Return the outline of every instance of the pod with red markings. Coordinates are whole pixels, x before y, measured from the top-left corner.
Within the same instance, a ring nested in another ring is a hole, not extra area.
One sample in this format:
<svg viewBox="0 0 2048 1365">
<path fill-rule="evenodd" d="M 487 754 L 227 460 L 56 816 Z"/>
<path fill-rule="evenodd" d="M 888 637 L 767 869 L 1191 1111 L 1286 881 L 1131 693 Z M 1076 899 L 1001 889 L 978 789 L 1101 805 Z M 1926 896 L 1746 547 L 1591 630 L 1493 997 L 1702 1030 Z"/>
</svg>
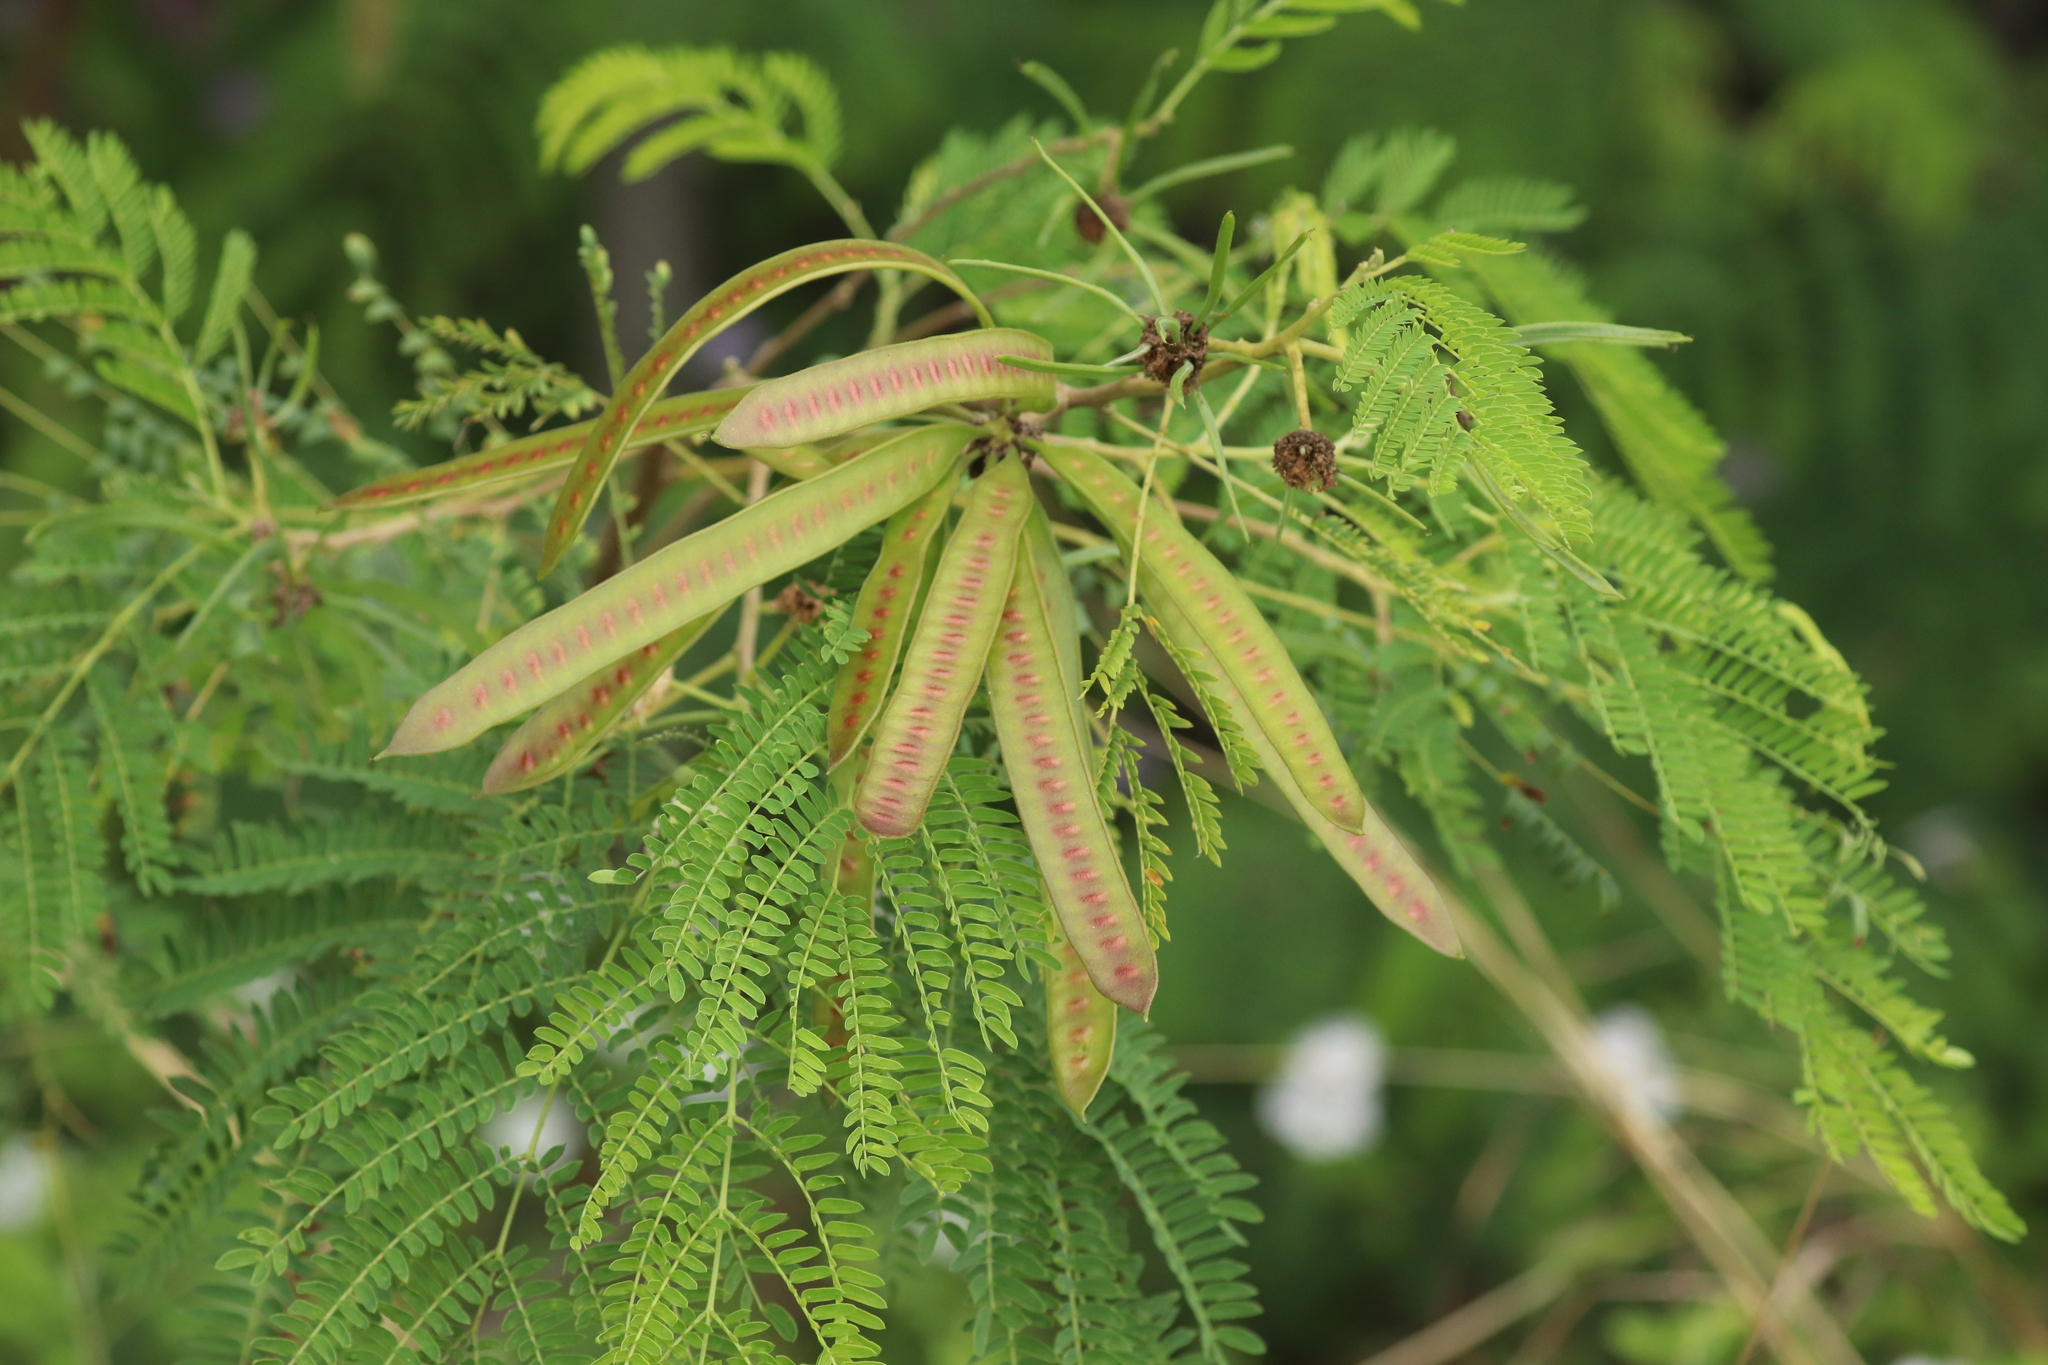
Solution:
<svg viewBox="0 0 2048 1365">
<path fill-rule="evenodd" d="M 910 341 L 852 355 L 757 385 L 720 423 L 712 439 L 731 448 L 782 447 L 825 439 L 870 424 L 907 416 L 942 403 L 1018 398 L 1043 409 L 1055 404 L 1055 379 L 1002 362 L 1005 354 L 1051 360 L 1052 344 L 1032 333 L 1009 328 L 992 328 Z"/>
<path fill-rule="evenodd" d="M 1339 829 L 1361 833 L 1366 821 L 1366 801 L 1324 715 L 1273 631 L 1231 573 L 1167 511 L 1150 508 L 1143 520 L 1142 546 L 1133 546 L 1141 490 L 1099 455 L 1049 442 L 1040 452 L 1113 533 L 1127 562 L 1136 562 L 1139 589 L 1149 604 L 1178 606 L 1219 665 L 1219 671 L 1246 701 L 1254 728 L 1264 736 L 1316 810 Z"/>
<path fill-rule="evenodd" d="M 915 630 L 906 644 L 899 684 L 874 726 L 873 754 L 855 794 L 854 809 L 862 826 L 883 837 L 903 837 L 918 827 L 957 739 L 968 705 L 977 689 L 1011 583 L 1022 527 L 1035 502 L 1022 460 L 1001 459 L 976 482 L 958 524 L 944 548 Z"/>
<path fill-rule="evenodd" d="M 927 579 L 934 545 L 941 539 L 954 490 L 949 482 L 896 514 L 887 525 L 878 558 L 863 584 L 852 611 L 852 624 L 868 632 L 868 640 L 843 664 L 837 677 L 828 713 L 828 768 L 836 768 L 853 752 L 879 714 L 911 627 L 919 589 Z"/>
<path fill-rule="evenodd" d="M 340 495 L 326 504 L 330 509 L 347 510 L 400 505 L 440 497 L 501 489 L 567 468 L 597 424 L 593 421 L 561 427 L 427 467 L 389 476 Z M 676 397 L 654 404 L 625 440 L 629 450 L 712 430 L 751 389 L 734 388 Z"/>
<path fill-rule="evenodd" d="M 1368 801 L 1361 831 L 1339 829 L 1308 800 L 1270 740 L 1253 721 L 1248 704 L 1220 668 L 1188 617 L 1173 603 L 1155 605 L 1156 629 L 1175 650 L 1210 676 L 1203 688 L 1228 711 L 1257 755 L 1259 763 L 1313 833 L 1383 915 L 1442 955 L 1462 959 L 1462 947 L 1440 890 L 1398 836 Z"/>
<path fill-rule="evenodd" d="M 969 302 L 985 326 L 992 321 L 969 287 L 948 267 L 915 249 L 877 240 L 847 239 L 803 247 L 772 257 L 729 279 L 683 314 L 662 338 L 626 374 L 576 456 L 547 522 L 540 571 L 546 576 L 586 520 L 596 496 L 641 420 L 682 366 L 712 337 L 770 300 L 809 281 L 854 271 L 884 268 L 921 274 L 947 285 Z"/>
<path fill-rule="evenodd" d="M 459 746 L 492 726 L 559 696 L 607 660 L 621 658 L 736 599 L 747 589 L 800 566 L 906 506 L 954 475 L 973 429 L 954 425 L 915 429 L 816 478 L 796 483 L 638 562 L 574 600 L 508 634 L 415 702 L 384 754 L 426 753 Z"/>
<path fill-rule="evenodd" d="M 1016 574 L 986 666 L 990 706 L 1019 815 L 1061 927 L 1100 994 L 1143 1015 L 1149 1008 L 1158 981 L 1153 947 L 1097 796 L 1094 766 L 1075 700 L 1081 687 L 1077 658 L 1069 665 L 1057 640 L 1038 575 L 1026 564 Z"/>
<path fill-rule="evenodd" d="M 1052 945 L 1059 966 L 1046 970 L 1046 1024 L 1050 1065 L 1061 1097 L 1076 1116 L 1083 1119 L 1106 1074 L 1115 1048 L 1116 1004 L 1096 989 L 1085 963 L 1061 930 L 1055 925 L 1056 942 Z"/>
<path fill-rule="evenodd" d="M 718 619 L 723 611 L 715 611 L 594 671 L 566 692 L 541 706 L 505 742 L 484 776 L 481 788 L 485 794 L 499 794 L 537 786 L 569 771 Z"/>
</svg>

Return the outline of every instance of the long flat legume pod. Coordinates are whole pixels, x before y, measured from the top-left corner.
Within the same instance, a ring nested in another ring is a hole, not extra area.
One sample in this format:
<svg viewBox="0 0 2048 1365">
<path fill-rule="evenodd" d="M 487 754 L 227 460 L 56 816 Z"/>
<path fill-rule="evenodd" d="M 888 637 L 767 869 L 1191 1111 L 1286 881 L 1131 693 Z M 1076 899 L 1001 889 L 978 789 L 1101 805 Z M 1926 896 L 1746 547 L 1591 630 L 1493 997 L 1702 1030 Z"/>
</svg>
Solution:
<svg viewBox="0 0 2048 1365">
<path fill-rule="evenodd" d="M 510 633 L 415 702 L 384 754 L 430 753 L 460 745 L 488 728 L 560 695 L 606 660 L 620 658 L 737 598 L 747 589 L 800 566 L 921 497 L 953 473 L 973 430 L 959 425 L 915 429 L 811 480 L 796 483 L 648 557 L 566 604 Z"/>
<path fill-rule="evenodd" d="M 1051 360 L 1051 343 L 1032 333 L 1016 329 L 994 328 L 910 341 L 852 355 L 761 383 L 721 421 L 712 438 L 731 448 L 780 447 L 824 439 L 872 423 L 904 417 L 941 403 L 1016 398 L 1050 409 L 1056 399 L 1053 377 L 1004 364 L 996 358 L 1007 353 Z"/>
<path fill-rule="evenodd" d="M 1056 941 L 1052 946 L 1060 965 L 1046 971 L 1046 1023 L 1050 1064 L 1062 1098 L 1077 1116 L 1083 1118 L 1109 1067 L 1114 1048 L 1117 1019 L 1115 1003 L 1096 989 L 1086 966 L 1064 933 L 1055 928 Z"/>
<path fill-rule="evenodd" d="M 327 506 L 343 510 L 400 505 L 441 496 L 482 491 L 534 478 L 567 467 L 595 427 L 595 420 L 557 428 L 469 455 L 384 478 L 337 496 Z M 679 396 L 654 404 L 625 440 L 626 448 L 637 448 L 713 429 L 751 389 L 737 388 Z"/>
<path fill-rule="evenodd" d="M 1210 676 L 1205 689 L 1230 711 L 1267 774 L 1319 840 L 1383 915 L 1439 953 L 1456 958 L 1464 957 L 1454 925 L 1438 887 L 1370 802 L 1364 802 L 1364 827 L 1356 832 L 1339 828 L 1308 800 L 1269 739 L 1251 720 L 1250 710 L 1242 695 L 1221 670 L 1189 618 L 1174 603 L 1155 604 L 1154 617 L 1161 636 Z"/>
<path fill-rule="evenodd" d="M 1034 508 L 1025 528 L 1027 562 L 1035 576 L 1062 678 L 1074 680 L 1069 693 L 1078 733 L 1086 740 L 1089 731 L 1081 685 L 1080 611 L 1048 517 L 1042 505 Z"/>
<path fill-rule="evenodd" d="M 942 554 L 915 629 L 907 644 L 898 687 L 874 725 L 873 755 L 854 796 L 854 810 L 862 826 L 883 837 L 903 837 L 919 827 L 977 687 L 1011 582 L 1022 525 L 1035 502 L 1022 460 L 1012 457 L 999 461 L 981 475 Z"/>
<path fill-rule="evenodd" d="M 1097 797 L 1094 766 L 1074 699 L 1081 688 L 1077 658 L 1069 666 L 1056 639 L 1037 575 L 1027 563 L 1016 574 L 986 666 L 990 706 L 1018 811 L 1060 925 L 1101 994 L 1141 1014 L 1148 1010 L 1158 981 L 1152 944 Z"/>
<path fill-rule="evenodd" d="M 1140 591 L 1150 604 L 1177 604 L 1221 666 L 1219 670 L 1250 705 L 1250 718 L 1283 758 L 1289 773 L 1325 818 L 1344 830 L 1360 832 L 1365 820 L 1365 799 L 1323 714 L 1268 623 L 1231 575 L 1170 513 L 1153 507 L 1144 518 L 1142 548 L 1132 546 L 1140 489 L 1097 454 L 1048 443 L 1040 450 L 1044 458 L 1081 496 L 1115 536 L 1127 561 L 1137 561 Z"/>
<path fill-rule="evenodd" d="M 837 768 L 855 749 L 882 708 L 891 678 L 913 625 L 911 615 L 932 557 L 931 550 L 943 531 L 954 491 L 950 482 L 895 514 L 885 529 L 881 550 L 857 597 L 852 614 L 852 624 L 868 632 L 869 639 L 840 667 L 828 713 L 828 768 Z"/>
<path fill-rule="evenodd" d="M 504 744 L 483 777 L 483 793 L 498 794 L 538 786 L 571 769 L 610 728 L 722 615 L 720 608 L 594 671 L 564 693 L 538 708 Z"/>
<path fill-rule="evenodd" d="M 947 285 L 969 302 L 985 326 L 992 321 L 967 285 L 945 265 L 914 249 L 882 241 L 845 238 L 783 252 L 731 278 L 693 305 L 624 377 L 579 452 L 551 512 L 546 528 L 540 571 L 546 575 L 586 520 L 597 492 L 611 472 L 630 435 L 679 369 L 712 337 L 773 298 L 809 281 L 857 270 L 888 268 L 920 273 Z"/>
</svg>

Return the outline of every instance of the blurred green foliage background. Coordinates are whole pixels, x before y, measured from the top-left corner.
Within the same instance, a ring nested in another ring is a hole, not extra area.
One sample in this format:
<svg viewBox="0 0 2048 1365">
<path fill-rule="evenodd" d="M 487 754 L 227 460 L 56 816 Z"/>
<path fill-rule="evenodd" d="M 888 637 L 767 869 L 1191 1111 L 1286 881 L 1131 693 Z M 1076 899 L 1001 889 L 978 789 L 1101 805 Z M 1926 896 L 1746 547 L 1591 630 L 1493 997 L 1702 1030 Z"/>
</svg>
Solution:
<svg viewBox="0 0 2048 1365">
<path fill-rule="evenodd" d="M 2048 714 L 2048 7 L 2022 0 L 1472 0 L 1428 9 L 1420 31 L 1355 19 L 1254 75 L 1210 79 L 1152 155 L 1181 158 L 1285 141 L 1294 159 L 1178 191 L 1171 208 L 1186 235 L 1205 242 L 1222 210 L 1256 211 L 1287 185 L 1315 186 L 1334 147 L 1354 132 L 1424 125 L 1456 135 L 1462 172 L 1541 176 L 1571 183 L 1592 214 L 1563 244 L 1621 321 L 1693 334 L 1668 367 L 1731 441 L 1724 473 L 1776 542 L 1780 581 L 1869 680 L 1897 773 L 1873 807 L 1923 864 L 1955 953 L 1952 978 L 1927 989 L 1980 1066 L 1937 1080 L 1974 1121 L 1987 1170 L 2036 1228 L 2048 1225 L 2048 955 L 2042 905 Z M 990 129 L 1021 108 L 1052 112 L 1015 63 L 1045 60 L 1098 108 L 1121 108 L 1156 51 L 1189 41 L 1204 8 L 1193 0 L 1049 0 L 1002 6 L 907 0 L 658 3 L 622 0 L 0 0 L 0 142 L 19 156 L 18 120 L 43 114 L 127 139 L 148 177 L 171 184 L 209 242 L 241 224 L 263 245 L 258 283 L 278 311 L 319 319 L 327 370 L 358 413 L 380 413 L 408 389 L 410 368 L 346 301 L 345 232 L 373 237 L 394 293 L 414 312 L 488 317 L 596 376 L 603 369 L 573 253 L 578 225 L 594 223 L 630 284 L 658 257 L 676 267 L 671 309 L 751 259 L 839 229 L 795 176 L 693 160 L 640 186 L 541 176 L 530 126 L 540 92 L 584 53 L 619 40 L 808 51 L 839 80 L 848 118 L 843 181 L 885 222 L 910 170 L 950 125 Z M 1473 973 L 1391 932 L 1285 820 L 1244 809 L 1221 873 L 1182 868 L 1159 1021 L 1204 1082 L 1196 1091 L 1264 1181 L 1269 1218 L 1251 1249 L 1276 1362 L 1358 1362 L 1554 1254 L 1562 1238 L 1686 1270 L 1682 1239 L 1620 1150 L 1551 1085 L 1537 1045 Z M 1558 887 L 1535 908 L 1594 1007 L 1637 1001 L 1654 1011 L 1678 1060 L 1737 1087 L 1679 1119 L 1680 1130 L 1782 1240 L 1818 1164 L 1796 1140 L 1795 1067 L 1681 947 L 1689 890 L 1654 871 L 1639 829 L 1605 798 L 1565 782 L 1551 797 L 1597 829 L 1624 894 L 1616 910 Z M 2041 1240 L 1993 1250 L 1956 1226 L 1928 1224 L 1844 1177 L 1813 1220 L 1823 1285 L 1872 1361 L 1915 1353 L 1980 1361 L 2048 1351 Z M 1293 1161 L 1253 1123 L 1253 1080 L 1301 1024 L 1347 1008 L 1371 1017 L 1393 1046 L 1384 1136 L 1370 1153 L 1319 1166 Z M 1616 1294 L 1544 1309 L 1465 1359 L 1733 1361 L 1746 1326 L 1712 1305 L 1629 1300 Z M 64 1086 L 105 1141 L 79 1156 L 77 1235 L 103 1238 L 149 1139 L 153 1085 L 113 1047 L 82 1034 L 64 1057 Z M 51 1221 L 0 1230 L 0 1362 L 70 1360 Z M 900 1306 L 890 1365 L 959 1360 L 952 1287 L 936 1277 Z M 152 1324 L 170 1286 L 132 1300 L 108 1326 L 115 1360 L 163 1359 Z M 22 424 L 0 418 L 0 462 L 54 483 L 74 478 L 62 455 Z M 1444 1069 L 1442 1048 L 1509 1055 L 1489 1078 Z M 0 354 L 0 385 L 37 390 L 36 361 Z M 627 287 L 622 333 L 641 335 L 647 306 Z"/>
</svg>

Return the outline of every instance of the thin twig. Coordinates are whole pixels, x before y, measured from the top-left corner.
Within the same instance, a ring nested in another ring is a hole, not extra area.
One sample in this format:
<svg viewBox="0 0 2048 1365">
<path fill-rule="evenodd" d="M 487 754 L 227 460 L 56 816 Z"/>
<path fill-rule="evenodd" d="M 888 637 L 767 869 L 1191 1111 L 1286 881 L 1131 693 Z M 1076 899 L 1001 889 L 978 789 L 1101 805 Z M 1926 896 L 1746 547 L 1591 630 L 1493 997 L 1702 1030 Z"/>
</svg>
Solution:
<svg viewBox="0 0 2048 1365">
<path fill-rule="evenodd" d="M 1832 1169 L 1832 1161 L 1824 1157 L 1789 1237 L 1777 1269 L 1774 1273 L 1769 1290 L 1758 1310 L 1742 1350 L 1737 1358 L 1736 1365 L 1748 1365 L 1764 1331 L 1767 1321 L 1776 1309 L 1776 1301 L 1788 1271 L 1805 1235 Z"/>
<path fill-rule="evenodd" d="M 755 584 L 743 597 L 735 649 L 737 680 L 746 683 L 754 673 L 759 624 L 763 598 L 761 585 Z M 750 474 L 746 498 L 748 506 L 758 502 L 765 495 L 771 472 L 767 465 L 756 462 Z"/>
</svg>

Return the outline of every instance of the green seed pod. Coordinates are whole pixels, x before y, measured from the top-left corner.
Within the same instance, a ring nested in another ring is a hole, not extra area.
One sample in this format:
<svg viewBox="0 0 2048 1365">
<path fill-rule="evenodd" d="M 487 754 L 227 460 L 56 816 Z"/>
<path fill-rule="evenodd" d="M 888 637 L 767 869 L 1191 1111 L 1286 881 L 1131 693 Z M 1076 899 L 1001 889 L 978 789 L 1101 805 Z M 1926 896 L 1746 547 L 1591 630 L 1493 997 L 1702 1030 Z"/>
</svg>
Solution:
<svg viewBox="0 0 2048 1365">
<path fill-rule="evenodd" d="M 954 489 L 949 482 L 895 515 L 885 530 L 881 551 L 854 604 L 852 624 L 868 632 L 869 639 L 840 667 L 828 715 L 828 768 L 836 768 L 852 753 L 882 709 L 890 681 L 909 634 L 919 589 L 927 576 L 932 550 L 943 532 Z"/>
<path fill-rule="evenodd" d="M 978 684 L 1012 579 L 1021 527 L 1035 503 L 1023 462 L 1014 457 L 998 461 L 976 484 L 955 531 L 944 548 L 915 631 L 907 645 L 899 685 L 875 725 L 873 758 L 855 794 L 854 808 L 862 826 L 883 837 L 904 837 L 919 826 Z"/>
<path fill-rule="evenodd" d="M 591 673 L 560 696 L 540 707 L 504 744 L 483 778 L 482 791 L 493 795 L 538 786 L 571 769 L 687 650 L 718 620 L 723 611 L 715 611 Z"/>
<path fill-rule="evenodd" d="M 926 494 L 955 471 L 973 429 L 954 425 L 915 429 L 822 476 L 790 486 L 716 524 L 671 544 L 566 604 L 509 634 L 417 700 L 384 752 L 391 755 L 432 752 L 459 746 L 488 728 L 562 694 L 606 659 L 618 659 L 721 607 L 754 586 L 800 566 Z"/>
<path fill-rule="evenodd" d="M 571 539 L 577 534 L 632 432 L 682 366 L 712 337 L 775 297 L 807 282 L 852 271 L 888 268 L 922 274 L 949 286 L 967 300 L 985 325 L 992 321 L 966 284 L 945 265 L 912 248 L 875 240 L 847 239 L 798 248 L 769 259 L 731 278 L 691 307 L 626 374 L 578 454 L 548 519 L 540 569 L 542 576 L 550 572 Z"/>
<path fill-rule="evenodd" d="M 1152 944 L 1097 797 L 1087 733 L 1075 702 L 1081 687 L 1078 655 L 1064 658 L 1035 565 L 1024 565 L 1017 573 L 986 663 L 990 704 L 1018 812 L 1061 927 L 1102 995 L 1141 1014 L 1148 1011 L 1158 981 Z"/>
<path fill-rule="evenodd" d="M 1137 553 L 1139 586 L 1149 605 L 1178 605 L 1220 666 L 1219 671 L 1250 705 L 1251 719 L 1283 759 L 1290 774 L 1323 817 L 1343 830 L 1361 832 L 1366 818 L 1366 801 L 1325 718 L 1274 632 L 1228 570 L 1171 515 L 1154 508 L 1144 517 L 1142 553 Z M 1139 488 L 1096 454 L 1047 443 L 1041 454 L 1113 532 L 1127 561 L 1135 557 L 1131 541 L 1141 495 Z"/>
<path fill-rule="evenodd" d="M 565 426 L 431 466 L 386 477 L 331 499 L 328 508 L 342 510 L 393 506 L 449 495 L 472 493 L 512 485 L 566 468 L 597 424 L 593 421 Z M 681 396 L 654 404 L 625 440 L 630 450 L 713 429 L 751 389 L 737 388 Z"/>
<path fill-rule="evenodd" d="M 911 341 L 856 354 L 760 384 L 721 423 L 712 438 L 731 448 L 780 447 L 824 439 L 856 428 L 913 414 L 942 403 L 1011 398 L 1050 408 L 1056 399 L 1054 378 L 1004 364 L 996 358 L 1008 354 L 1051 360 L 1051 344 L 1032 333 L 1014 329 L 987 329 Z"/>
<path fill-rule="evenodd" d="M 1065 935 L 1055 925 L 1053 950 L 1059 961 L 1058 968 L 1046 970 L 1046 1025 L 1051 1068 L 1062 1098 L 1077 1117 L 1085 1118 L 1088 1106 L 1097 1093 L 1113 1056 L 1117 1019 L 1116 1004 L 1097 990 L 1083 961 Z"/>
<path fill-rule="evenodd" d="M 1369 802 L 1365 802 L 1363 828 L 1357 832 L 1339 828 L 1307 799 L 1268 736 L 1255 724 L 1242 694 L 1223 673 L 1187 615 L 1171 602 L 1159 604 L 1155 616 L 1161 637 L 1210 676 L 1206 689 L 1228 709 L 1257 756 L 1260 765 L 1338 863 L 1386 918 L 1441 954 L 1462 959 L 1460 941 L 1439 889 L 1396 834 Z"/>
</svg>

